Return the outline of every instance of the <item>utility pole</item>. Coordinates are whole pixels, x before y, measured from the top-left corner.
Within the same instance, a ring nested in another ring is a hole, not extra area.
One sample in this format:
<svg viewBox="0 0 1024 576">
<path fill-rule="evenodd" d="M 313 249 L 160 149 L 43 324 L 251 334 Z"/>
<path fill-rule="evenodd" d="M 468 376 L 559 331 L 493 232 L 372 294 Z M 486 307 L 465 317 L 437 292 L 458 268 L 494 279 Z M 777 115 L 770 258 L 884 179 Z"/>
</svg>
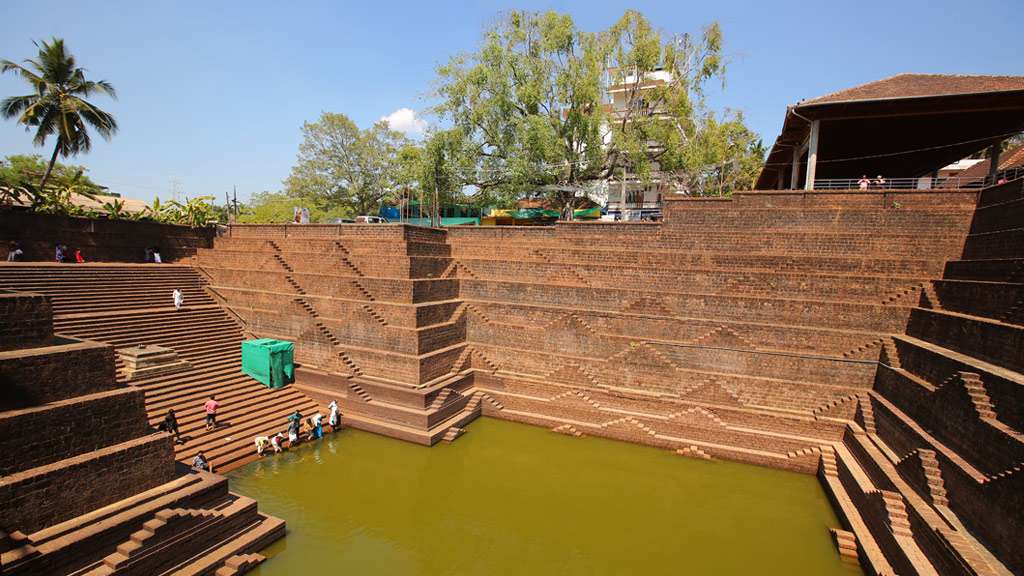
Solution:
<svg viewBox="0 0 1024 576">
<path fill-rule="evenodd" d="M 237 186 L 234 186 L 233 189 L 233 205 L 234 211 L 236 218 L 239 214 L 239 211 L 237 197 Z"/>
</svg>

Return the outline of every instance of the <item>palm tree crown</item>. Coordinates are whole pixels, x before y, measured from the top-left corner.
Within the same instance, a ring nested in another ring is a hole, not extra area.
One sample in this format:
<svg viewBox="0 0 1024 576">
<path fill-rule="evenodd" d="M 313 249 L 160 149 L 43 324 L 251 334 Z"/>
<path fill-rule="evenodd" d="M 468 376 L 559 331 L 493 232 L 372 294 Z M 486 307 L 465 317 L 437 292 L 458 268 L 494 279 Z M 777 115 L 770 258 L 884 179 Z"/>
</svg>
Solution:
<svg viewBox="0 0 1024 576">
<path fill-rule="evenodd" d="M 43 146 L 49 136 L 56 135 L 57 141 L 49 164 L 40 184 L 40 189 L 44 186 L 59 155 L 66 158 L 91 149 L 91 139 L 86 127 L 90 126 L 105 139 L 109 140 L 117 130 L 117 123 L 113 116 L 84 99 L 93 94 L 102 93 L 116 99 L 116 91 L 110 82 L 86 80 L 84 69 L 76 67 L 75 58 L 65 48 L 63 40 L 55 38 L 49 42 L 35 43 L 38 49 L 38 58 L 25 60 L 23 65 L 7 60 L 0 60 L 0 73 L 11 71 L 21 76 L 34 89 L 32 94 L 9 97 L 0 102 L 0 115 L 7 119 L 15 118 L 26 127 L 26 131 L 36 130 L 33 141 L 36 146 Z"/>
</svg>

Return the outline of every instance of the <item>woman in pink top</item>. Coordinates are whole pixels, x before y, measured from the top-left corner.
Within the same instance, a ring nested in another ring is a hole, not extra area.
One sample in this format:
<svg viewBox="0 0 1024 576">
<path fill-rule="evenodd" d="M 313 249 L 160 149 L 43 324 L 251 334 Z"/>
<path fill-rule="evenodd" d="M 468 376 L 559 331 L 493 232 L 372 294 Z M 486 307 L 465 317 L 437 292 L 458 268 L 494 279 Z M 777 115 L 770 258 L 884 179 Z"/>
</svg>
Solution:
<svg viewBox="0 0 1024 576">
<path fill-rule="evenodd" d="M 216 427 L 216 412 L 219 407 L 219 404 L 216 400 L 215 396 L 211 396 L 204 406 L 206 413 L 206 431 Z"/>
</svg>

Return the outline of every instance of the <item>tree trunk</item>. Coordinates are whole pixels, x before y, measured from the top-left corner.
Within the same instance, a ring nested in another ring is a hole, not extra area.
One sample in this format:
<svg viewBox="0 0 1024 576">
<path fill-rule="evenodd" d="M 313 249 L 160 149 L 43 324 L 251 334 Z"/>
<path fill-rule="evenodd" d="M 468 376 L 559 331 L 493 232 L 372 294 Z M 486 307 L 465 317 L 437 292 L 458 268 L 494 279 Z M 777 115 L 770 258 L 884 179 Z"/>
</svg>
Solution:
<svg viewBox="0 0 1024 576">
<path fill-rule="evenodd" d="M 41 193 L 50 176 L 53 168 L 57 159 L 60 148 L 60 138 L 58 138 L 57 142 L 50 160 L 46 170 L 41 180 L 39 187 Z"/>
</svg>

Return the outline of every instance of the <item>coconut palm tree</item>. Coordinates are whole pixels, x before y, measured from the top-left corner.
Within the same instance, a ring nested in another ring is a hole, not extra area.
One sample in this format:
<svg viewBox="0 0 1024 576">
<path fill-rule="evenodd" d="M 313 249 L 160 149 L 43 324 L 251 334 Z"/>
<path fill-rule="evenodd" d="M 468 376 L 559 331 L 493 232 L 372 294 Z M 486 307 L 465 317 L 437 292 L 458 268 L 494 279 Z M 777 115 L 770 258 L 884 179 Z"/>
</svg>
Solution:
<svg viewBox="0 0 1024 576">
<path fill-rule="evenodd" d="M 100 109 L 84 98 L 101 93 L 116 99 L 116 91 L 109 82 L 87 80 L 83 69 L 76 66 L 75 58 L 65 48 L 63 40 L 55 38 L 48 42 L 34 42 L 38 49 L 37 59 L 26 59 L 23 65 L 7 60 L 0 60 L 0 73 L 15 72 L 32 86 L 33 94 L 9 97 L 0 102 L 0 115 L 7 119 L 15 118 L 26 127 L 26 131 L 36 130 L 33 141 L 36 146 L 44 146 L 48 137 L 54 134 L 57 138 L 53 153 L 39 186 L 44 188 L 59 154 L 65 158 L 89 151 L 92 143 L 86 126 L 90 126 L 107 141 L 117 130 L 117 123 L 112 115 Z"/>
</svg>

